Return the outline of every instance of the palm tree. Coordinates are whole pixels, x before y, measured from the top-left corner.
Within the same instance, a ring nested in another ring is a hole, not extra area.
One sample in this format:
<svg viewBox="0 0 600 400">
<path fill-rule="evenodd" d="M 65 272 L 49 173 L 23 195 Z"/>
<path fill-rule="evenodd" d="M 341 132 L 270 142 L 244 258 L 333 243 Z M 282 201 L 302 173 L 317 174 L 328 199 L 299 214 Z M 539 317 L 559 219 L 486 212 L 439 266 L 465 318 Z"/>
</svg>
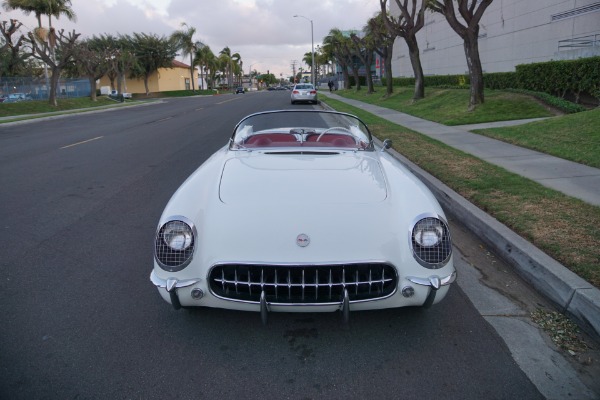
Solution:
<svg viewBox="0 0 600 400">
<path fill-rule="evenodd" d="M 350 51 L 350 43 L 351 39 L 345 36 L 341 30 L 334 27 L 324 39 L 323 42 L 324 51 L 332 55 L 340 66 L 343 74 L 344 84 L 344 88 L 350 88 L 350 83 L 348 71 L 348 67 L 352 68 L 356 83 L 356 90 L 360 90 L 360 83 L 358 77 L 358 72 L 355 64 L 352 59 L 352 55 Z"/>
<path fill-rule="evenodd" d="M 196 63 L 200 68 L 201 80 L 202 90 L 205 88 L 203 87 L 204 81 L 204 74 L 206 71 L 207 77 L 212 77 L 211 82 L 213 78 L 214 80 L 214 75 L 209 73 L 214 71 L 215 59 L 216 58 L 209 46 L 206 45 L 196 48 L 195 57 Z"/>
<path fill-rule="evenodd" d="M 194 83 L 195 79 L 194 73 L 195 67 L 194 57 L 198 49 L 205 45 L 199 41 L 193 42 L 193 36 L 197 30 L 193 27 L 188 27 L 184 21 L 181 25 L 181 27 L 186 29 L 174 32 L 170 37 L 177 43 L 177 47 L 181 52 L 184 57 L 189 54 L 190 58 L 190 70 L 192 86 L 192 91 L 195 91 Z"/>
<path fill-rule="evenodd" d="M 49 20 L 49 28 L 52 28 L 51 16 L 53 16 L 58 19 L 62 15 L 66 16 L 69 20 L 74 21 L 76 20 L 76 15 L 74 11 L 71 7 L 71 0 L 5 0 L 3 3 L 3 8 L 8 11 L 15 10 L 19 10 L 28 15 L 33 12 L 38 20 L 38 28 L 42 28 L 41 15 L 47 15 Z"/>
<path fill-rule="evenodd" d="M 365 33 L 375 40 L 375 44 L 374 51 L 382 57 L 383 61 L 386 83 L 386 97 L 392 96 L 393 92 L 392 63 L 393 47 L 396 35 L 389 31 L 385 23 L 383 14 L 380 11 L 378 14 L 368 20 L 367 24 L 364 29 Z"/>
<path fill-rule="evenodd" d="M 230 47 L 226 47 L 219 53 L 219 57 L 223 63 L 224 71 L 227 75 L 228 85 L 231 89 L 233 83 L 234 71 L 235 69 L 239 68 L 239 64 L 241 61 L 241 57 L 239 53 L 231 53 Z M 234 69 L 234 65 L 236 66 Z"/>
</svg>

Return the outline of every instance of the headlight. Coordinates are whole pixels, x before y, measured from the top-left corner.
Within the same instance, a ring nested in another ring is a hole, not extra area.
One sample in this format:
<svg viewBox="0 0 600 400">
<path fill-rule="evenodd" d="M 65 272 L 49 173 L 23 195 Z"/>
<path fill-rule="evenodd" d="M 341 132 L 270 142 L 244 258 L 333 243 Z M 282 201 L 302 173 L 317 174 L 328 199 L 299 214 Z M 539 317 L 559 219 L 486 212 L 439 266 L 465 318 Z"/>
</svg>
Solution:
<svg viewBox="0 0 600 400">
<path fill-rule="evenodd" d="M 165 244 L 175 251 L 183 251 L 189 248 L 193 240 L 193 233 L 190 226 L 180 221 L 171 221 L 164 226 L 162 238 Z"/>
<path fill-rule="evenodd" d="M 414 258 L 423 266 L 427 268 L 434 269 L 440 268 L 447 264 L 450 258 L 452 247 L 450 233 L 446 222 L 436 216 L 422 215 L 417 218 L 410 231 L 411 236 L 410 243 Z"/>
<path fill-rule="evenodd" d="M 158 229 L 155 240 L 155 258 L 161 268 L 168 271 L 173 272 L 178 271 L 186 267 L 191 261 L 193 254 L 195 245 L 196 231 L 194 224 L 190 221 L 183 217 L 174 217 L 164 224 Z"/>
</svg>

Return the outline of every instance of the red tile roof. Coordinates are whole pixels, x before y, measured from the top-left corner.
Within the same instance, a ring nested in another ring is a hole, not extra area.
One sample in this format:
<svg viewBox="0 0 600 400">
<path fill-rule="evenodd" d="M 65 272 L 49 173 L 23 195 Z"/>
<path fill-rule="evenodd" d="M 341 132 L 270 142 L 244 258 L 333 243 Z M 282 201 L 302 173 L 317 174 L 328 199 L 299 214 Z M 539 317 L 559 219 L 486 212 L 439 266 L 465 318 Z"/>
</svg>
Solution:
<svg viewBox="0 0 600 400">
<path fill-rule="evenodd" d="M 172 61 L 172 65 L 175 69 L 175 67 L 182 68 L 190 69 L 190 66 L 179 61 L 175 60 Z"/>
</svg>

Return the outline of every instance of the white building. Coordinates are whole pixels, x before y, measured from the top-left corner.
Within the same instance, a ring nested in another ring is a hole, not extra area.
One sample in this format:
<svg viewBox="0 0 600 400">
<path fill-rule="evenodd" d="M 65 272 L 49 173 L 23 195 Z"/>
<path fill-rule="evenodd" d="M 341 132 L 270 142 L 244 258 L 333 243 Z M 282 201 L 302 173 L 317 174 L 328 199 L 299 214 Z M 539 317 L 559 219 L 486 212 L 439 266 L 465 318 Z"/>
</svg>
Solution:
<svg viewBox="0 0 600 400">
<path fill-rule="evenodd" d="M 484 72 L 505 72 L 514 71 L 516 65 L 554 60 L 571 59 L 600 55 L 600 1 L 590 0 L 494 0 L 485 12 L 480 23 L 479 51 Z M 427 11 L 424 26 L 417 35 L 420 51 L 421 61 L 425 75 L 440 75 L 467 74 L 468 70 L 462 40 L 451 28 L 443 15 Z M 402 38 L 397 38 L 395 43 L 392 67 L 394 77 L 414 77 L 410 61 L 407 47 Z M 390 0 L 391 15 L 400 15 L 395 0 Z"/>
</svg>

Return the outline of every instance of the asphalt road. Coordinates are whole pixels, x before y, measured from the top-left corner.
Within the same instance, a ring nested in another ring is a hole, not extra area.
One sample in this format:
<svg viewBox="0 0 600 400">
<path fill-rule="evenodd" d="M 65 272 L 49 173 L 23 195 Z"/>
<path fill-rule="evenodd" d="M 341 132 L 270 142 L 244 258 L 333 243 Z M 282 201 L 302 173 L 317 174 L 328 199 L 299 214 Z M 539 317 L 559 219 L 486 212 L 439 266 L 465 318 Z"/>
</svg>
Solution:
<svg viewBox="0 0 600 400">
<path fill-rule="evenodd" d="M 289 92 L 266 92 L 172 100 L 145 106 L 0 127 L 0 306 L 3 312 L 0 333 L 0 399 L 267 399 L 355 399 L 437 398 L 454 399 L 535 399 L 544 397 L 516 363 L 507 345 L 457 284 L 443 302 L 430 309 L 405 309 L 352 313 L 350 326 L 343 326 L 340 314 L 271 314 L 268 326 L 262 325 L 258 314 L 208 309 L 175 311 L 162 300 L 148 279 L 152 266 L 152 244 L 158 218 L 172 193 L 210 154 L 226 144 L 235 123 L 249 112 L 290 107 Z M 458 243 L 462 248 L 477 248 L 477 244 L 464 233 Z"/>
</svg>

